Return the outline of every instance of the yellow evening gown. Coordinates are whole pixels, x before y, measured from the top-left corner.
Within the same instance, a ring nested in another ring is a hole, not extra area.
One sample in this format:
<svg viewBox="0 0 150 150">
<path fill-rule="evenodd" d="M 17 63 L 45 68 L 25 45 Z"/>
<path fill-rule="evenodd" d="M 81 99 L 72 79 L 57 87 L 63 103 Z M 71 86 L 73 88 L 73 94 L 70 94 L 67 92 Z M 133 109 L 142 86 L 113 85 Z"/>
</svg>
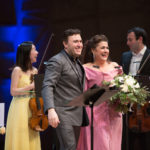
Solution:
<svg viewBox="0 0 150 150">
<path fill-rule="evenodd" d="M 6 129 L 5 146 L 5 150 L 41 150 L 40 137 L 39 132 L 37 132 L 31 129 L 30 128 L 28 124 L 29 124 L 29 119 L 31 116 L 32 115 L 30 110 L 29 107 L 29 103 L 30 97 L 28 96 L 20 96 L 16 97 L 13 97 L 12 101 L 11 102 L 8 114 Z M 30 84 L 30 78 L 28 75 L 24 74 L 23 73 L 18 83 L 18 87 L 24 87 Z"/>
</svg>

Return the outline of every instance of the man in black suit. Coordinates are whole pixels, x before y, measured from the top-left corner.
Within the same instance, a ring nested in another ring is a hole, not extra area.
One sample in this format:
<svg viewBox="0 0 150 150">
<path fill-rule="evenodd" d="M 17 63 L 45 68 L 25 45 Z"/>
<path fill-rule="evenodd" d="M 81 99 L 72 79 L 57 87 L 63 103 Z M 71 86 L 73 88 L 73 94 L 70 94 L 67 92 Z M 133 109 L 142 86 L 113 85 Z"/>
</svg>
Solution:
<svg viewBox="0 0 150 150">
<path fill-rule="evenodd" d="M 83 46 L 80 30 L 78 29 L 69 29 L 64 32 L 63 40 L 63 44 L 64 48 L 61 52 L 49 59 L 49 60 L 46 67 L 45 75 L 43 83 L 42 95 L 44 100 L 44 108 L 45 112 L 48 112 L 48 119 L 49 123 L 52 127 L 56 128 L 56 130 L 60 143 L 61 150 L 76 150 L 76 141 L 75 134 L 73 126 L 80 126 L 83 122 L 83 112 L 84 112 L 82 107 L 71 107 L 67 106 L 68 103 L 83 92 L 85 79 L 85 73 L 83 68 L 78 58 L 81 54 Z"/>
<path fill-rule="evenodd" d="M 146 32 L 143 28 L 137 27 L 133 27 L 135 28 L 130 29 L 127 34 L 127 45 L 129 46 L 130 50 L 131 51 L 125 52 L 122 55 L 121 64 L 123 68 L 124 73 L 126 74 L 130 74 L 134 76 L 137 75 L 150 75 L 150 49 L 147 48 L 146 43 L 146 36 L 147 38 Z M 139 133 L 135 133 L 135 132 L 129 129 L 128 136 L 129 137 L 125 137 L 128 139 L 129 149 L 130 150 L 150 150 L 150 140 L 149 142 L 150 136 L 150 132 Z M 131 113 L 128 117 L 130 117 Z"/>
</svg>

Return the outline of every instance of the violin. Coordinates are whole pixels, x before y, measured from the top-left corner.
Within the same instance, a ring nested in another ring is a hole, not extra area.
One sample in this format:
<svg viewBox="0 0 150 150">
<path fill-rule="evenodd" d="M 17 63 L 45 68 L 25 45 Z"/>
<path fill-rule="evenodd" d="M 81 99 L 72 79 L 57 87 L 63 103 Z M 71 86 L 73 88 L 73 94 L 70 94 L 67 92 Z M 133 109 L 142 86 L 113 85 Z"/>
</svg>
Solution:
<svg viewBox="0 0 150 150">
<path fill-rule="evenodd" d="M 29 103 L 29 107 L 32 113 L 32 117 L 29 120 L 29 125 L 31 128 L 32 129 L 36 131 L 43 131 L 47 129 L 48 127 L 48 119 L 46 115 L 44 113 L 44 105 L 43 98 L 41 96 L 39 97 L 36 90 L 35 90 L 35 95 L 30 99 Z M 39 70 L 41 66 L 42 62 L 47 50 L 48 50 L 48 45 L 49 45 L 52 38 L 53 34 L 52 34 L 49 39 L 47 46 L 47 47 L 44 54 L 40 64 L 39 66 L 38 73 L 39 71 Z M 34 79 L 34 75 L 31 75 L 31 83 L 32 83 Z M 36 89 L 36 86 L 40 86 L 41 85 L 36 85 L 36 82 L 35 84 L 35 89 Z M 36 76 L 37 78 L 37 75 Z M 40 75 L 39 76 L 40 78 Z"/>
<path fill-rule="evenodd" d="M 130 108 L 134 111 L 130 114 L 129 115 L 128 125 L 129 129 L 130 129 L 134 132 L 146 132 L 150 131 L 150 100 L 149 102 L 150 98 L 150 97 L 148 97 L 146 103 L 142 106 L 138 104 L 132 104 L 134 105 Z M 141 85 L 142 86 L 146 86 L 149 90 L 150 92 L 150 83 L 149 79 L 150 80 L 149 76 L 143 76 L 145 75 L 140 76 L 140 75 L 135 77 L 137 80 Z"/>
<path fill-rule="evenodd" d="M 32 129 L 38 131 L 43 131 L 47 129 L 48 127 L 48 121 L 47 117 L 44 113 L 43 106 L 43 101 L 42 97 L 34 97 L 32 98 L 31 98 L 29 102 L 29 106 L 31 110 L 32 114 L 32 116 L 29 120 L 29 125 L 31 128 Z"/>
<path fill-rule="evenodd" d="M 132 107 L 133 112 L 132 113 L 129 117 L 129 123 L 128 125 L 130 129 L 134 132 L 146 132 L 150 131 L 150 104 L 149 102 L 145 102 L 147 103 L 143 106 L 137 105 L 139 104 L 134 104 Z"/>
</svg>

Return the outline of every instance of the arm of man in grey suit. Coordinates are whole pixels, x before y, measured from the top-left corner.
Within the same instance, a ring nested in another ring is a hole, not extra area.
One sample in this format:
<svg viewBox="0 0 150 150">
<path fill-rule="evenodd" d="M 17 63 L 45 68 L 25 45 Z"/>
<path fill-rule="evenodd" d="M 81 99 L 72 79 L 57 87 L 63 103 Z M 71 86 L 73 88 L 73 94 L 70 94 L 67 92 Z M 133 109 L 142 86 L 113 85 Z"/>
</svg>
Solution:
<svg viewBox="0 0 150 150">
<path fill-rule="evenodd" d="M 50 125 L 54 128 L 56 128 L 60 122 L 57 114 L 55 110 L 56 109 L 50 108 L 52 109 L 48 109 L 48 119 L 49 125 Z"/>
<path fill-rule="evenodd" d="M 55 110 L 54 99 L 54 93 L 53 93 L 56 86 L 57 82 L 59 79 L 61 75 L 61 64 L 58 62 L 53 58 L 49 60 L 46 67 L 45 75 L 43 83 L 42 96 L 44 100 L 44 110 L 48 112 L 48 119 L 49 123 L 52 127 L 56 128 L 60 122 L 57 114 Z"/>
</svg>

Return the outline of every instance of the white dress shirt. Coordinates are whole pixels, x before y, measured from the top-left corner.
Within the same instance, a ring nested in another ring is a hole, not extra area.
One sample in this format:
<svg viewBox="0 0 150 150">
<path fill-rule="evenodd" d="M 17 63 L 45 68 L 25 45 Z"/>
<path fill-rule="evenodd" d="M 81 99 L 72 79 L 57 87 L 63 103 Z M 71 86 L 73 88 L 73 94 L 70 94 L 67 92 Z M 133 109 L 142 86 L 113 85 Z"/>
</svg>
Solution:
<svg viewBox="0 0 150 150">
<path fill-rule="evenodd" d="M 137 73 L 137 72 L 139 69 L 140 64 L 144 54 L 147 48 L 145 45 L 144 48 L 137 54 L 133 52 L 132 53 L 133 56 L 132 57 L 129 69 L 129 74 L 133 75 L 134 77 Z"/>
</svg>

